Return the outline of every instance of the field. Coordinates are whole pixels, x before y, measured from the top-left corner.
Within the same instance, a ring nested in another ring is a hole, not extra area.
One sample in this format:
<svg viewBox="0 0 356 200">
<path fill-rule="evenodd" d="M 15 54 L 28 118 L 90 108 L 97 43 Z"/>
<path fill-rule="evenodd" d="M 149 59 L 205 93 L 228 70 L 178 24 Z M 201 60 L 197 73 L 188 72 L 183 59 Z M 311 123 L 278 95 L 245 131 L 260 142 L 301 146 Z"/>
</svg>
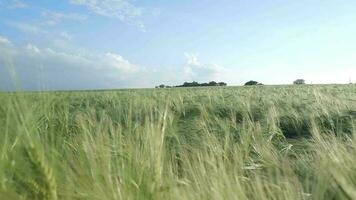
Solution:
<svg viewBox="0 0 356 200">
<path fill-rule="evenodd" d="M 118 199 L 176 199 L 182 200 L 271 199 L 356 199 L 356 85 L 307 85 L 305 86 L 267 86 L 188 88 L 102 91 L 22 93 L 0 93 L 0 199 L 87 199 L 91 200 Z"/>
</svg>

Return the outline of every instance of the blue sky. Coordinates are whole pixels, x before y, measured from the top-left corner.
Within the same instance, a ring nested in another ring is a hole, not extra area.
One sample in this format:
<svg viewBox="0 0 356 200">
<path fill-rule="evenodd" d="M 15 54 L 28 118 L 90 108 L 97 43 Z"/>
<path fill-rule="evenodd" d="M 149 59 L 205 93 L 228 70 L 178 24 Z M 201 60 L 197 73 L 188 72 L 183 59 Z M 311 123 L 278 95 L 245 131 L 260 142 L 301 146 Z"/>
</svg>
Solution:
<svg viewBox="0 0 356 200">
<path fill-rule="evenodd" d="M 348 83 L 350 79 L 356 82 L 356 1 L 350 0 L 224 0 L 217 1 L 209 0 L 194 1 L 190 0 L 131 0 L 71 0 L 49 1 L 31 0 L 27 1 L 15 0 L 0 0 L 0 88 L 8 89 L 18 82 L 21 88 L 30 90 L 43 89 L 86 89 L 144 87 L 152 87 L 161 83 L 172 85 L 180 84 L 185 81 L 208 81 L 213 80 L 226 82 L 230 85 L 240 85 L 251 79 L 267 84 L 289 84 L 298 78 L 304 78 L 309 83 Z"/>
</svg>

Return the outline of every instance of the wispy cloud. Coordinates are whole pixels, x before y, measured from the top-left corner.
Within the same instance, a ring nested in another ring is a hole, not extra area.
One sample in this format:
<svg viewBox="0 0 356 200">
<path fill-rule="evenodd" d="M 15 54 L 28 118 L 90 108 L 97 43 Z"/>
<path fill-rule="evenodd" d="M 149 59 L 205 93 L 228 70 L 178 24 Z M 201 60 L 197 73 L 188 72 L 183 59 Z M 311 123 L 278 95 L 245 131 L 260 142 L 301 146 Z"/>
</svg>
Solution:
<svg viewBox="0 0 356 200">
<path fill-rule="evenodd" d="M 33 24 L 22 22 L 7 22 L 8 25 L 21 31 L 26 33 L 35 34 L 45 33 L 47 31 L 42 30 L 39 26 Z"/>
<path fill-rule="evenodd" d="M 27 21 L 11 21 L 5 22 L 7 25 L 20 31 L 27 34 L 38 35 L 46 36 L 48 38 L 52 38 L 52 40 L 60 39 L 70 41 L 73 37 L 73 35 L 64 30 L 60 31 L 55 31 L 57 32 L 52 31 L 51 27 L 56 25 L 64 21 L 73 21 L 75 22 L 87 20 L 87 16 L 85 15 L 74 13 L 59 12 L 48 10 L 46 10 L 41 13 L 41 17 L 39 19 Z"/>
<path fill-rule="evenodd" d="M 5 2 L 7 3 L 0 2 L 1 5 L 1 3 L 4 4 L 7 9 L 20 9 L 29 7 L 30 6 L 22 1 L 18 0 L 9 0 L 7 1 Z"/>
<path fill-rule="evenodd" d="M 92 12 L 99 15 L 107 17 L 116 18 L 124 22 L 135 25 L 144 30 L 144 26 L 143 23 L 137 18 L 141 16 L 143 12 L 143 8 L 139 7 L 138 7 L 133 4 L 128 0 L 99 0 L 101 1 L 93 0 L 69 0 L 72 4 L 85 6 Z"/>
<path fill-rule="evenodd" d="M 72 40 L 73 36 L 67 32 L 66 31 L 62 31 L 59 35 L 61 35 L 59 36 L 66 40 Z"/>
<path fill-rule="evenodd" d="M 68 45 L 72 40 L 75 36 L 68 32 L 64 30 L 60 31 L 51 31 L 51 28 L 48 28 L 48 26 L 41 23 L 17 22 L 9 21 L 11 22 L 6 22 L 7 25 L 18 30 L 18 31 L 22 32 L 27 35 L 32 35 L 40 37 L 52 45 L 62 48 L 67 48 Z"/>
<path fill-rule="evenodd" d="M 49 26 L 55 25 L 65 20 L 74 21 L 83 21 L 87 19 L 88 17 L 85 15 L 80 14 L 76 13 L 69 13 L 59 12 L 47 10 L 42 12 L 42 15 L 46 20 L 41 24 L 46 25 L 51 25 Z"/>
</svg>

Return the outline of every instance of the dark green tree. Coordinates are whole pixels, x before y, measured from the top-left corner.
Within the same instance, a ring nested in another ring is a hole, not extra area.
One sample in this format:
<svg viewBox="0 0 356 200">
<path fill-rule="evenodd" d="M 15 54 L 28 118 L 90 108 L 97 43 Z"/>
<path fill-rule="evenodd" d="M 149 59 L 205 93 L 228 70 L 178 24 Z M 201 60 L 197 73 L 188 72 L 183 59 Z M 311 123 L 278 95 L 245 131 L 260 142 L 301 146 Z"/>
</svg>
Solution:
<svg viewBox="0 0 356 200">
<path fill-rule="evenodd" d="M 226 86 L 228 85 L 224 82 L 219 82 L 218 85 L 221 86 Z"/>
<path fill-rule="evenodd" d="M 217 82 L 213 81 L 211 81 L 207 84 L 210 86 L 217 86 L 218 85 Z"/>
<path fill-rule="evenodd" d="M 298 79 L 294 81 L 293 84 L 299 85 L 304 84 L 305 84 L 305 80 L 303 79 Z"/>
<path fill-rule="evenodd" d="M 245 86 L 257 85 L 259 83 L 256 81 L 251 80 L 247 82 L 246 81 Z"/>
</svg>

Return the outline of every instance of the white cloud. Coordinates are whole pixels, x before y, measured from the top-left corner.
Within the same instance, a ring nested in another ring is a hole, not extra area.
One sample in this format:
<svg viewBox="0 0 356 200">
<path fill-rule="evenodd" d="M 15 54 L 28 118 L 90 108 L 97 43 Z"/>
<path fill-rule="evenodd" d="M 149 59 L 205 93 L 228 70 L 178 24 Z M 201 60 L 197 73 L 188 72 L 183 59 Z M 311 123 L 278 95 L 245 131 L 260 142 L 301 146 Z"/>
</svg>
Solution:
<svg viewBox="0 0 356 200">
<path fill-rule="evenodd" d="M 0 87 L 4 87 L 11 88 L 12 81 L 8 78 L 6 68 L 6 63 L 14 63 L 16 67 L 17 75 L 22 84 L 21 88 L 29 90 L 44 88 L 55 89 L 86 89 L 109 88 L 132 87 L 151 87 L 162 83 L 170 85 L 174 85 L 181 84 L 185 81 L 193 81 L 206 82 L 214 80 L 237 84 L 236 81 L 244 81 L 244 78 L 253 79 L 264 76 L 267 72 L 255 71 L 248 69 L 241 71 L 228 69 L 215 64 L 207 64 L 199 59 L 197 55 L 187 53 L 184 68 L 166 68 L 162 66 L 157 68 L 150 68 L 146 69 L 141 66 L 134 64 L 121 55 L 112 52 L 102 53 L 94 53 L 85 49 L 77 48 L 69 48 L 65 46 L 58 51 L 58 46 L 54 49 L 39 47 L 33 44 L 28 44 L 23 47 L 17 46 L 4 37 L 0 37 L 0 52 L 4 52 L 0 57 Z M 256 79 L 264 83 L 263 79 Z"/>
<path fill-rule="evenodd" d="M 74 36 L 66 31 L 60 31 L 54 32 L 56 31 L 52 31 L 46 26 L 53 25 L 61 21 L 56 21 L 50 22 L 53 20 L 47 20 L 47 21 L 40 23 L 34 23 L 18 22 L 14 21 L 6 22 L 7 25 L 20 31 L 27 34 L 37 35 L 42 37 L 48 40 L 52 43 L 61 44 L 63 47 L 63 44 L 67 42 L 72 40 Z"/>
<path fill-rule="evenodd" d="M 28 44 L 23 47 L 11 45 L 7 47 L 5 52 L 12 52 L 10 57 L 0 57 L 0 86 L 9 89 L 13 88 L 12 81 L 7 71 L 6 62 L 11 59 L 14 64 L 17 73 L 16 77 L 20 80 L 22 89 L 29 90 L 33 90 L 46 88 L 51 89 L 89 89 L 108 88 L 131 87 L 141 87 L 148 82 L 142 79 L 143 73 L 140 67 L 130 62 L 119 54 L 112 53 L 98 54 L 82 54 L 70 53 L 63 51 L 59 51 L 48 48 L 40 48 L 33 44 Z M 1 37 L 1 43 L 10 43 L 10 41 L 6 40 Z M 3 48 L 0 44 L 1 50 Z"/>
<path fill-rule="evenodd" d="M 73 36 L 67 32 L 66 31 L 62 31 L 59 35 L 64 39 L 67 40 L 72 40 Z"/>
<path fill-rule="evenodd" d="M 104 57 L 103 56 L 103 61 L 109 66 L 113 67 L 120 70 L 122 72 L 126 74 L 130 74 L 138 71 L 138 67 L 136 65 L 132 64 L 127 60 L 125 59 L 120 55 L 112 53 L 106 53 Z"/>
<path fill-rule="evenodd" d="M 26 33 L 35 34 L 45 33 L 46 31 L 43 30 L 39 27 L 35 25 L 27 23 L 19 22 L 8 22 L 7 24 L 10 26 L 19 30 Z"/>
<path fill-rule="evenodd" d="M 40 52 L 39 48 L 34 45 L 30 44 L 27 44 L 26 48 L 29 52 L 34 53 L 40 53 Z"/>
<path fill-rule="evenodd" d="M 142 29 L 144 29 L 144 27 L 143 23 L 136 19 L 143 14 L 143 8 L 137 7 L 134 5 L 128 0 L 99 0 L 101 1 L 95 0 L 70 0 L 71 4 L 86 6 L 90 11 L 94 13 L 102 16 L 114 18 L 118 18 L 120 20 L 137 26 Z"/>
<path fill-rule="evenodd" d="M 205 64 L 201 63 L 198 59 L 198 56 L 194 54 L 185 53 L 186 59 L 186 63 L 184 67 L 184 71 L 185 77 L 191 81 L 193 80 L 196 81 L 204 81 L 221 80 L 222 78 L 222 74 L 227 70 L 223 67 L 215 64 Z"/>
<path fill-rule="evenodd" d="M 40 20 L 36 21 L 27 21 L 29 22 L 23 21 L 9 21 L 5 22 L 7 25 L 20 31 L 28 34 L 41 35 L 46 35 L 47 37 L 51 37 L 52 39 L 57 38 L 61 38 L 66 40 L 70 40 L 74 37 L 72 35 L 65 31 L 56 32 L 52 31 L 51 30 L 48 26 L 53 26 L 64 21 L 75 21 L 75 22 L 87 20 L 85 19 L 89 18 L 85 15 L 74 13 L 66 13 L 47 10 L 42 12 L 42 17 Z"/>
<path fill-rule="evenodd" d="M 191 54 L 185 53 L 186 58 L 186 62 L 187 66 L 191 66 L 200 68 L 201 66 L 202 68 L 202 64 L 198 61 L 198 56 L 194 54 Z"/>
<path fill-rule="evenodd" d="M 0 68 L 2 67 L 1 64 L 2 64 L 1 60 L 6 60 L 7 58 L 8 57 L 12 55 L 13 54 L 12 47 L 13 49 L 13 45 L 12 42 L 5 37 L 4 37 L 0 35 L 0 53 L 1 51 L 0 56 Z M 1 78 L 1 69 L 0 71 L 0 80 Z M 7 61 L 8 63 L 8 60 Z"/>
<path fill-rule="evenodd" d="M 11 9 L 18 9 L 27 8 L 28 6 L 29 5 L 23 2 L 24 1 L 16 0 L 9 0 L 6 5 L 6 8 Z"/>
<path fill-rule="evenodd" d="M 82 21 L 87 20 L 88 17 L 85 15 L 80 14 L 76 13 L 66 13 L 53 11 L 47 10 L 42 12 L 42 16 L 45 17 L 46 20 L 41 24 L 45 25 L 49 25 L 52 26 L 57 24 L 65 20 L 76 21 Z"/>
<path fill-rule="evenodd" d="M 6 38 L 0 35 L 0 45 L 11 45 L 11 42 Z"/>
</svg>

